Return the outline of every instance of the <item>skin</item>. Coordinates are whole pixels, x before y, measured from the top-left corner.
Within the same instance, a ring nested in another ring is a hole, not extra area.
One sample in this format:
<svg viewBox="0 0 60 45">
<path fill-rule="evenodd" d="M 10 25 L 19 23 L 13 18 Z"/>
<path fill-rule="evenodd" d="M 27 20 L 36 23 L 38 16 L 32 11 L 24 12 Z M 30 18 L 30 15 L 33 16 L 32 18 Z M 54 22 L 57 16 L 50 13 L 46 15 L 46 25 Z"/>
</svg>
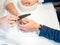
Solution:
<svg viewBox="0 0 60 45">
<path fill-rule="evenodd" d="M 7 4 L 5 8 L 9 11 L 12 15 L 19 16 L 20 14 L 17 10 L 14 4 L 12 3 L 8 3 L 10 4 Z"/>
<path fill-rule="evenodd" d="M 39 1 L 37 0 L 21 0 L 22 4 L 26 6 L 32 6 Z"/>
<path fill-rule="evenodd" d="M 38 28 L 42 28 L 39 26 L 41 25 L 32 20 L 27 18 L 24 18 L 24 20 L 23 18 L 21 22 L 20 20 L 18 26 L 21 28 L 19 29 L 25 32 L 28 32 L 37 31 Z"/>
<path fill-rule="evenodd" d="M 1 26 L 3 22 L 6 18 L 9 19 L 8 21 L 9 23 L 8 22 L 9 26 L 13 26 L 15 22 L 16 19 L 17 21 L 18 17 L 19 15 L 20 17 L 20 14 L 17 10 L 14 4 L 12 2 L 8 4 L 4 7 L 10 12 L 11 15 L 8 16 L 8 15 L 3 18 L 4 17 L 0 18 L 0 24 Z M 8 17 L 9 18 L 7 18 L 7 17 Z"/>
<path fill-rule="evenodd" d="M 18 19 L 19 18 L 14 15 L 7 15 L 1 18 L 0 19 L 0 25 L 1 25 L 7 21 L 8 26 L 12 27 L 13 25 L 14 27 L 15 21 L 13 21 Z"/>
</svg>

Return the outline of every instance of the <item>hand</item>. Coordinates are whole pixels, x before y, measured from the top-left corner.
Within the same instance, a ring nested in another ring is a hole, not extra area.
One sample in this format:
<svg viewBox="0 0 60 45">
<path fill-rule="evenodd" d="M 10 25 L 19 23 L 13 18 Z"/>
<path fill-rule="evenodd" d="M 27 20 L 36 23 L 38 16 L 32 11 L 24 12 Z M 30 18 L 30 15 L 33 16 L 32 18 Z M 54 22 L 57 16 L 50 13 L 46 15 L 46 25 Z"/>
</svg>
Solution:
<svg viewBox="0 0 60 45">
<path fill-rule="evenodd" d="M 37 31 L 38 28 L 40 28 L 40 24 L 39 24 L 32 20 L 27 18 L 23 18 L 25 19 L 22 19 L 22 22 L 20 19 L 18 26 L 21 28 L 19 29 L 25 32 Z"/>
<path fill-rule="evenodd" d="M 17 18 L 19 17 L 14 15 L 10 15 L 8 16 L 7 17 L 9 26 L 14 26 L 14 25 L 19 18 Z"/>
<path fill-rule="evenodd" d="M 18 18 L 17 16 L 13 15 L 8 15 L 0 19 L 3 21 L 0 23 L 7 23 L 9 27 L 10 25 L 11 27 L 14 26 L 15 22 Z"/>
</svg>

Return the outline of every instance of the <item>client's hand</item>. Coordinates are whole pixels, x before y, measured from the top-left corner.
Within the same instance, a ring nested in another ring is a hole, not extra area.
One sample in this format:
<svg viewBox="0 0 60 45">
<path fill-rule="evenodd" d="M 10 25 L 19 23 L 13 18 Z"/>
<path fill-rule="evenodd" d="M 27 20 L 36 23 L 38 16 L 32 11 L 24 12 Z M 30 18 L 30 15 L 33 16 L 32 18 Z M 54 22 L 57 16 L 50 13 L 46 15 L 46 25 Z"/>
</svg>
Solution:
<svg viewBox="0 0 60 45">
<path fill-rule="evenodd" d="M 40 26 L 41 25 L 32 20 L 27 18 L 23 18 L 25 19 L 22 19 L 22 22 L 20 19 L 18 26 L 19 24 L 20 30 L 21 30 L 25 32 L 37 31 L 37 30 Z"/>
</svg>

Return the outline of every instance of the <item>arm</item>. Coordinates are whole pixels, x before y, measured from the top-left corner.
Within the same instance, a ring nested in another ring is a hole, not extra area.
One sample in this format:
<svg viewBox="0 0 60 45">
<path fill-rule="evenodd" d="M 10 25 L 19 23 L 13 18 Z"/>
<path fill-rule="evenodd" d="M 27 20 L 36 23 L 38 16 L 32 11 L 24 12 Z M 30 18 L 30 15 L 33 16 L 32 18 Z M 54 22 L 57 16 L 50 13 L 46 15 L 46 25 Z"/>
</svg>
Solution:
<svg viewBox="0 0 60 45">
<path fill-rule="evenodd" d="M 5 7 L 11 14 L 19 16 L 17 15 L 20 15 L 13 2 L 13 0 L 7 0 L 5 6 Z"/>
<path fill-rule="evenodd" d="M 39 33 L 39 36 L 41 36 L 50 39 L 50 40 L 53 40 L 60 43 L 60 31 L 56 29 L 53 29 L 46 26 L 44 26 L 45 25 L 41 26 L 41 25 L 30 19 L 27 19 L 27 18 L 22 19 L 22 21 L 19 21 L 19 24 L 18 24 L 20 28 L 20 30 L 24 31 L 24 32 L 39 31 L 40 33 Z M 38 29 L 40 29 L 38 30 Z M 39 30 L 40 30 L 40 31 Z"/>
<path fill-rule="evenodd" d="M 58 2 L 60 0 L 44 0 L 44 2 Z"/>
<path fill-rule="evenodd" d="M 51 40 L 53 40 L 60 43 L 60 31 L 59 30 L 50 28 L 46 26 L 42 26 L 40 30 L 39 36 L 42 36 Z"/>
</svg>

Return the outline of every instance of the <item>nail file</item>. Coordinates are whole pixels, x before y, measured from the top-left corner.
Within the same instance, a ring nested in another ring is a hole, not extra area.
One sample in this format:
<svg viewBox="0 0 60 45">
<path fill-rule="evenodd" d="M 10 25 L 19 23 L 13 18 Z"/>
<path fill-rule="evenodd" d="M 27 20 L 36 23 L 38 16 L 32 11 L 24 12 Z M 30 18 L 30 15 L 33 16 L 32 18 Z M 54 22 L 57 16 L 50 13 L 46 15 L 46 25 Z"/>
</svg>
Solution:
<svg viewBox="0 0 60 45">
<path fill-rule="evenodd" d="M 17 20 L 20 20 L 32 14 L 29 14 L 31 13 L 27 14 L 24 14 L 18 17 L 20 18 Z"/>
<path fill-rule="evenodd" d="M 27 14 L 24 14 L 18 17 L 19 19 L 17 20 L 20 20 L 32 14 L 29 14 L 31 13 Z M 18 21 L 16 20 L 10 20 L 13 21 Z"/>
</svg>

